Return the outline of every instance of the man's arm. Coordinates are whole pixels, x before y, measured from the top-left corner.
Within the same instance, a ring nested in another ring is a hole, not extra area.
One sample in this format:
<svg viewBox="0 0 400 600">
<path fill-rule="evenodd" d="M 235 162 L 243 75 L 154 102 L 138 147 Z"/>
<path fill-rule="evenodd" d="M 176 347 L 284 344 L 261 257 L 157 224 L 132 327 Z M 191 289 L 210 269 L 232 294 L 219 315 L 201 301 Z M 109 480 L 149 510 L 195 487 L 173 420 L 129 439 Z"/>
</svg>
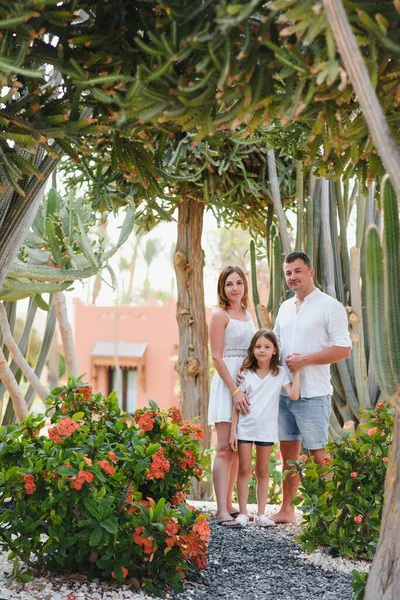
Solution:
<svg viewBox="0 0 400 600">
<path fill-rule="evenodd" d="M 314 365 L 320 365 L 337 363 L 350 357 L 351 351 L 351 347 L 336 346 L 334 345 L 326 349 L 319 352 L 313 353 L 308 355 L 294 354 L 287 357 L 285 362 L 291 372 L 295 372 L 307 366 Z"/>
</svg>

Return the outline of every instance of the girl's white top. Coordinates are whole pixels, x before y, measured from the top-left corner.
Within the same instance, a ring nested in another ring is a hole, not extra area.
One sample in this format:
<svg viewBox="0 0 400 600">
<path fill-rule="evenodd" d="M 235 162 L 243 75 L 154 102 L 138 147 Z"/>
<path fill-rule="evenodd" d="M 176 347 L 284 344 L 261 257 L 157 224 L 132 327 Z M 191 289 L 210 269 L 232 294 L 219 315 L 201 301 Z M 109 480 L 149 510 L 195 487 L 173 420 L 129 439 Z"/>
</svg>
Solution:
<svg viewBox="0 0 400 600">
<path fill-rule="evenodd" d="M 250 402 L 250 411 L 249 415 L 239 415 L 237 432 L 239 440 L 270 442 L 276 442 L 279 440 L 278 435 L 278 425 L 279 397 L 283 386 L 287 385 L 291 381 L 283 367 L 279 367 L 279 373 L 275 376 L 270 373 L 262 379 L 255 373 L 248 371 L 245 375 L 241 387 L 247 394 Z"/>
<path fill-rule="evenodd" d="M 250 318 L 246 321 L 242 321 L 230 318 L 224 333 L 223 360 L 228 370 L 234 381 L 245 357 L 252 338 L 256 330 L 252 319 Z M 209 424 L 221 422 L 231 422 L 233 401 L 229 390 L 217 372 L 215 372 L 211 383 L 208 414 L 208 420 Z M 249 312 L 246 316 L 250 317 Z"/>
</svg>

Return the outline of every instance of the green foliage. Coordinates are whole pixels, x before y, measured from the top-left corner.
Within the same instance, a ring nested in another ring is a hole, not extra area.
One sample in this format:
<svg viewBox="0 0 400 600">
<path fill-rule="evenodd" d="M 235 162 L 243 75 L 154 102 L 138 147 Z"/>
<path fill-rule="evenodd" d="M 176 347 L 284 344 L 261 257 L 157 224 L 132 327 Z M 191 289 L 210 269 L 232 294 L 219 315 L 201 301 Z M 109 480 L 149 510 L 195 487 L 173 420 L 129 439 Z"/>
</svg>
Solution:
<svg viewBox="0 0 400 600">
<path fill-rule="evenodd" d="M 378 540 L 383 503 L 383 492 L 389 451 L 392 440 L 393 411 L 380 403 L 375 411 L 361 411 L 362 422 L 354 434 L 346 434 L 328 444 L 327 449 L 331 456 L 327 457 L 326 466 L 322 468 L 314 462 L 313 458 L 308 458 L 304 455 L 294 464 L 301 477 L 300 496 L 295 500 L 295 504 L 302 503 L 303 517 L 303 530 L 298 538 L 303 548 L 309 553 L 321 545 L 329 547 L 333 554 L 353 558 L 373 559 Z"/>
<path fill-rule="evenodd" d="M 360 572 L 356 570 L 352 571 L 353 580 L 351 586 L 354 592 L 353 600 L 363 600 L 367 583 L 368 573 L 364 572 Z"/>
<path fill-rule="evenodd" d="M 0 546 L 10 552 L 10 558 L 24 562 L 33 569 L 49 569 L 67 573 L 87 571 L 88 576 L 113 577 L 121 582 L 126 578 L 136 578 L 148 592 L 161 594 L 166 587 L 181 591 L 185 571 L 205 567 L 206 542 L 209 536 L 209 528 L 204 516 L 184 502 L 192 479 L 202 477 L 201 447 L 198 441 L 204 435 L 200 425 L 183 422 L 178 409 L 162 410 L 151 400 L 149 408 L 137 410 L 134 422 L 119 410 L 115 392 L 106 398 L 92 392 L 91 387 L 77 379 L 69 378 L 67 387 L 55 389 L 51 397 L 53 408 L 48 436 L 39 434 L 45 422 L 44 416 L 28 417 L 24 423 L 0 428 L 0 502 L 7 502 L 0 518 Z"/>
</svg>

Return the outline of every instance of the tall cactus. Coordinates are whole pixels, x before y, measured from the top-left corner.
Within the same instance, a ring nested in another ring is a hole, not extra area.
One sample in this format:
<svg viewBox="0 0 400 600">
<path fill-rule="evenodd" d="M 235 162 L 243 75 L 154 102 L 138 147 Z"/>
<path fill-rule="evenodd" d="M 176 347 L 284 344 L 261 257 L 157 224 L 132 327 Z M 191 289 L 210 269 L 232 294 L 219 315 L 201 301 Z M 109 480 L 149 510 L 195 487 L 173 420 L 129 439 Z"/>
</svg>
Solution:
<svg viewBox="0 0 400 600">
<path fill-rule="evenodd" d="M 367 258 L 366 265 L 367 287 L 367 312 L 372 361 L 380 387 L 396 410 L 393 440 L 385 485 L 384 504 L 379 543 L 372 567 L 369 574 L 364 600 L 374 600 L 378 598 L 397 599 L 400 593 L 400 563 L 398 559 L 398 541 L 400 537 L 400 474 L 399 467 L 400 445 L 400 350 L 399 346 L 400 326 L 400 288 L 399 284 L 400 262 L 400 230 L 398 202 L 390 181 L 386 179 L 383 184 L 383 207 L 384 223 L 382 248 L 378 228 L 374 225 L 370 226 L 366 237 Z"/>
</svg>

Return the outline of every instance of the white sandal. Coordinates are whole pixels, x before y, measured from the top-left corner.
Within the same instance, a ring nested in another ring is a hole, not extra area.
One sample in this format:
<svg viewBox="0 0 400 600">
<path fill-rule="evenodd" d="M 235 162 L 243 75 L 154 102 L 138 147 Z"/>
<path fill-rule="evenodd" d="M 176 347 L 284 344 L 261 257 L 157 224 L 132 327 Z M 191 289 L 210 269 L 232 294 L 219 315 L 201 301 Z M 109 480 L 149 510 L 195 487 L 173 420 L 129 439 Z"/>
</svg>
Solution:
<svg viewBox="0 0 400 600">
<path fill-rule="evenodd" d="M 247 515 L 242 513 L 236 517 L 235 521 L 243 527 L 246 527 L 248 524 L 249 520 Z"/>
<path fill-rule="evenodd" d="M 256 526 L 263 527 L 271 527 L 276 526 L 276 523 L 272 520 L 268 518 L 265 514 L 263 514 L 255 517 L 255 519 L 254 523 Z"/>
</svg>

